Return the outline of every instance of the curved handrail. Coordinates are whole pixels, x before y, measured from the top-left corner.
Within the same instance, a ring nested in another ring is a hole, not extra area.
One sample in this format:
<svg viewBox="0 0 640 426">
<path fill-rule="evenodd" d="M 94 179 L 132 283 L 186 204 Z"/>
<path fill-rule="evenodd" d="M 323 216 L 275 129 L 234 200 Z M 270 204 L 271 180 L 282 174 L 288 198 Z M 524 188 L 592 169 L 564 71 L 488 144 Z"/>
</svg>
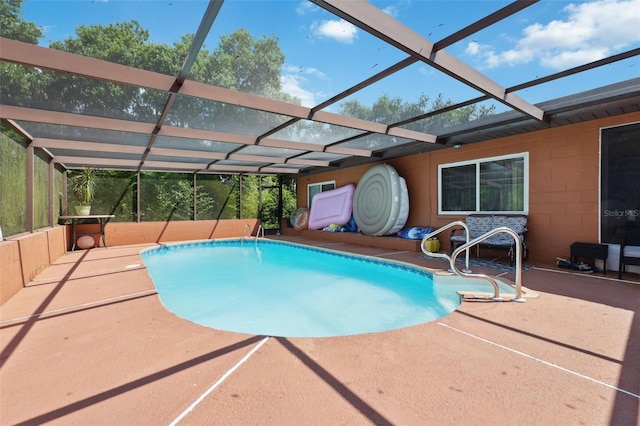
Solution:
<svg viewBox="0 0 640 426">
<path fill-rule="evenodd" d="M 262 263 L 262 253 L 259 247 L 258 246 L 258 240 L 261 235 L 264 239 L 264 229 L 262 225 L 263 224 L 260 224 L 257 231 L 255 238 L 255 246 L 256 254 L 258 259 L 258 263 Z"/>
<path fill-rule="evenodd" d="M 242 234 L 241 237 L 243 241 L 245 237 L 245 231 L 249 230 L 248 236 L 252 235 L 251 234 L 251 228 L 249 224 L 245 224 L 243 228 Z"/>
<path fill-rule="evenodd" d="M 458 271 L 455 265 L 455 261 L 460 252 L 466 250 L 468 256 L 468 249 L 473 246 L 478 244 L 490 237 L 499 233 L 505 232 L 514 237 L 516 247 L 515 260 L 515 273 L 516 297 L 510 300 L 517 302 L 526 302 L 522 296 L 521 277 L 521 262 L 522 252 L 521 247 L 522 243 L 517 233 L 510 228 L 506 227 L 498 227 L 456 248 L 452 254 L 450 260 L 450 265 L 455 274 L 464 277 L 472 277 L 484 279 L 490 282 L 494 288 L 494 300 L 502 300 L 499 295 L 499 287 L 495 280 L 488 275 L 484 274 L 474 274 Z"/>
<path fill-rule="evenodd" d="M 431 252 L 426 249 L 426 241 L 430 238 L 438 234 L 443 231 L 448 229 L 454 226 L 462 226 L 465 230 L 466 240 L 466 244 L 470 243 L 469 242 L 470 234 L 468 227 L 465 222 L 459 221 L 454 221 L 428 234 L 422 239 L 421 244 L 421 249 L 425 255 L 432 257 L 436 257 L 441 258 L 450 259 L 449 255 L 443 253 L 439 253 Z M 471 272 L 469 268 L 469 252 L 467 249 L 466 258 L 466 267 L 465 272 Z"/>
<path fill-rule="evenodd" d="M 259 236 L 263 237 L 265 236 L 264 229 L 261 223 L 258 228 L 258 230 L 256 234 L 256 238 L 261 237 Z"/>
<path fill-rule="evenodd" d="M 256 234 L 255 241 L 256 249 L 257 247 L 258 238 L 261 236 L 264 238 L 264 229 L 261 223 L 258 228 L 258 230 Z"/>
</svg>

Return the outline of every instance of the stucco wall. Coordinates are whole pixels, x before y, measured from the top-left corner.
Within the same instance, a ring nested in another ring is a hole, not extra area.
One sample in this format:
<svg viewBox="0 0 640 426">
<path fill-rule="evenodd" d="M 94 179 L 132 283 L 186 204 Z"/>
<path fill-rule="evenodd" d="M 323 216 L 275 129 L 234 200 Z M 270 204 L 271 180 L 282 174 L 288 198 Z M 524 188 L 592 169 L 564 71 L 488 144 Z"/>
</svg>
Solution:
<svg viewBox="0 0 640 426">
<path fill-rule="evenodd" d="M 65 252 L 65 238 L 64 227 L 57 226 L 32 233 L 22 235 L 0 242 L 0 305 L 4 303 L 21 289 L 27 283 L 41 271 L 47 267 Z"/>
<path fill-rule="evenodd" d="M 50 228 L 10 238 L 0 243 L 0 305 L 7 301 L 27 284 L 41 271 L 50 265 L 70 248 L 72 243 L 70 225 Z M 160 222 L 132 223 L 117 223 L 107 224 L 106 231 L 107 245 L 114 246 L 165 242 L 237 237 L 242 236 L 245 225 L 249 225 L 252 235 L 256 235 L 259 224 L 259 219 L 238 219 L 240 220 Z M 87 225 L 83 229 L 99 230 L 99 226 Z M 98 236 L 93 237 L 98 242 Z"/>
<path fill-rule="evenodd" d="M 464 146 L 460 149 L 446 149 L 386 161 L 407 181 L 410 210 L 407 226 L 430 226 L 437 228 L 465 216 L 438 215 L 437 196 L 437 166 L 443 164 L 525 152 L 529 152 L 529 210 L 527 243 L 531 261 L 553 261 L 558 256 L 569 256 L 569 246 L 576 241 L 599 242 L 599 141 L 601 128 L 627 124 L 640 121 L 640 112 L 555 128 Z M 349 183 L 357 184 L 360 178 L 372 164 L 301 177 L 297 182 L 299 208 L 306 205 L 307 184 L 335 180 L 337 188 Z M 444 244 L 444 249 L 448 249 L 448 235 L 442 235 L 441 240 Z"/>
<path fill-rule="evenodd" d="M 250 227 L 252 235 L 256 234 L 259 223 L 259 219 L 239 219 L 235 220 L 181 221 L 129 223 L 115 222 L 107 224 L 106 229 L 107 244 L 116 246 L 146 243 L 157 243 L 206 239 L 240 237 L 246 224 Z"/>
<path fill-rule="evenodd" d="M 105 229 L 106 242 L 108 246 L 115 246 L 195 240 L 238 237 L 242 236 L 245 225 L 249 225 L 252 235 L 256 235 L 259 224 L 259 219 L 232 219 L 226 220 L 181 221 L 161 222 L 115 222 L 107 223 Z M 77 226 L 76 232 L 80 234 L 84 232 L 99 232 L 100 228 L 98 224 L 83 224 Z M 71 249 L 72 243 L 72 236 L 71 225 L 66 225 L 67 239 L 69 241 L 67 249 Z M 93 234 L 93 238 L 97 247 L 102 246 L 99 234 Z"/>
</svg>

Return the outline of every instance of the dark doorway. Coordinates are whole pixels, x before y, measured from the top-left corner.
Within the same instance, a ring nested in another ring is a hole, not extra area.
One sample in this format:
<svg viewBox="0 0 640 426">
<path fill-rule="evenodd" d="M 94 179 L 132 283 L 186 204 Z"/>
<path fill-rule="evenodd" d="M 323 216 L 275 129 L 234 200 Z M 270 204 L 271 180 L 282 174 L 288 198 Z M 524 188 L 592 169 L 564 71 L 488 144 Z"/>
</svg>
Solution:
<svg viewBox="0 0 640 426">
<path fill-rule="evenodd" d="M 626 234 L 626 230 L 630 227 L 640 227 L 640 123 L 605 129 L 601 132 L 601 209 L 600 213 L 601 233 L 601 241 L 604 243 L 619 244 Z"/>
</svg>

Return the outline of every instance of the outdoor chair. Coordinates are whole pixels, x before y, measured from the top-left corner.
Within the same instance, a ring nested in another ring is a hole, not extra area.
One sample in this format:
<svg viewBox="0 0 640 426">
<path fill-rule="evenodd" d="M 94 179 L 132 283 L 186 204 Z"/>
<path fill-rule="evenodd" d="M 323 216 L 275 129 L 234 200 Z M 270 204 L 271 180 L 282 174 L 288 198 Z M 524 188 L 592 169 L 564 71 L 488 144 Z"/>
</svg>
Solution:
<svg viewBox="0 0 640 426">
<path fill-rule="evenodd" d="M 640 266 L 640 228 L 627 228 L 626 236 L 620 250 L 620 259 L 618 273 L 618 279 L 621 279 L 627 265 L 635 265 Z"/>
</svg>

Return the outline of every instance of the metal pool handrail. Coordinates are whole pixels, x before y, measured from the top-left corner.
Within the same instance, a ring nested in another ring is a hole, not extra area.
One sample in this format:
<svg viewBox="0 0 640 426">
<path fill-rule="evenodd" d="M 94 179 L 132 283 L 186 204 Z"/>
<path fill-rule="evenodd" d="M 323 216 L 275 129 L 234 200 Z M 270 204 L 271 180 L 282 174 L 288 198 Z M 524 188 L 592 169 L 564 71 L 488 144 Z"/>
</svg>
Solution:
<svg viewBox="0 0 640 426">
<path fill-rule="evenodd" d="M 258 248 L 258 239 L 261 235 L 264 239 L 264 229 L 262 225 L 263 224 L 260 224 L 255 238 L 255 245 L 257 250 Z"/>
<path fill-rule="evenodd" d="M 244 240 L 245 236 L 245 231 L 249 230 L 248 235 L 249 236 L 251 236 L 251 228 L 249 224 L 245 224 L 243 228 L 242 235 L 241 234 L 241 239 Z"/>
<path fill-rule="evenodd" d="M 454 226 L 461 226 L 465 229 L 466 243 L 469 243 L 469 237 L 470 233 L 468 227 L 465 222 L 459 221 L 454 221 L 428 234 L 422 239 L 421 244 L 421 250 L 428 256 L 433 257 L 444 258 L 450 260 L 450 258 L 447 254 L 431 252 L 426 249 L 426 243 L 428 239 L 438 234 L 443 231 L 453 227 Z M 466 258 L 466 269 L 462 270 L 465 272 L 470 273 L 471 271 L 469 267 L 469 252 L 467 249 Z"/>
<path fill-rule="evenodd" d="M 462 251 L 467 250 L 471 247 L 478 244 L 494 235 L 504 232 L 510 235 L 514 238 L 516 247 L 515 260 L 515 274 L 516 296 L 510 300 L 517 302 L 525 302 L 526 300 L 522 297 L 521 274 L 521 270 L 522 244 L 518 234 L 509 227 L 498 227 L 466 243 L 454 250 L 450 259 L 450 264 L 452 269 L 457 275 L 465 277 L 473 277 L 485 279 L 493 285 L 494 289 L 494 300 L 502 300 L 499 295 L 499 288 L 497 282 L 488 275 L 482 274 L 472 274 L 458 271 L 455 266 L 455 262 L 457 257 Z"/>
<path fill-rule="evenodd" d="M 473 246 L 478 244 L 490 237 L 504 231 L 514 237 L 516 248 L 515 268 L 516 274 L 515 278 L 516 288 L 516 297 L 510 300 L 517 302 L 525 302 L 526 300 L 522 297 L 521 278 L 521 260 L 522 252 L 521 247 L 522 243 L 517 233 L 510 228 L 506 227 L 502 227 L 496 228 L 470 241 L 469 240 L 469 231 L 465 223 L 460 221 L 456 221 L 448 224 L 424 237 L 421 243 L 421 250 L 428 256 L 448 259 L 450 264 L 451 269 L 456 275 L 467 278 L 478 278 L 486 280 L 493 286 L 494 292 L 493 300 L 498 301 L 504 300 L 500 296 L 498 283 L 491 276 L 484 274 L 473 274 L 469 269 L 469 249 Z M 444 230 L 457 225 L 465 227 L 466 233 L 466 243 L 460 246 L 453 251 L 451 257 L 446 254 L 430 252 L 426 249 L 426 241 L 433 236 Z M 466 251 L 466 269 L 462 271 L 458 270 L 455 264 L 456 259 L 462 251 Z"/>
</svg>

